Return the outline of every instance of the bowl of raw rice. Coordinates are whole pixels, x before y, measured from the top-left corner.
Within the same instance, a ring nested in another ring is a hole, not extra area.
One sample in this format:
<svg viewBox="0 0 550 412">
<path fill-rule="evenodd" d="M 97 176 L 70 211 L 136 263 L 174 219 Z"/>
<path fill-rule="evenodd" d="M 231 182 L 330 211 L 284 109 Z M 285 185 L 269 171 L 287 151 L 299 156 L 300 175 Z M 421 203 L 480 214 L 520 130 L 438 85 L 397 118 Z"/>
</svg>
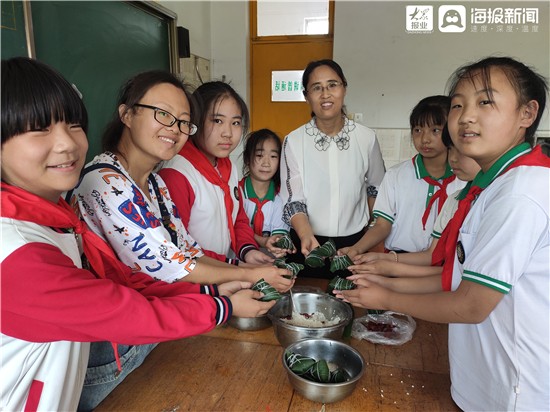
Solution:
<svg viewBox="0 0 550 412">
<path fill-rule="evenodd" d="M 315 338 L 325 338 L 341 340 L 345 327 L 353 320 L 353 312 L 349 305 L 332 296 L 325 293 L 299 292 L 292 295 L 292 301 L 289 294 L 284 295 L 269 311 L 267 315 L 272 323 L 275 336 L 281 345 L 285 347 L 295 342 Z"/>
</svg>

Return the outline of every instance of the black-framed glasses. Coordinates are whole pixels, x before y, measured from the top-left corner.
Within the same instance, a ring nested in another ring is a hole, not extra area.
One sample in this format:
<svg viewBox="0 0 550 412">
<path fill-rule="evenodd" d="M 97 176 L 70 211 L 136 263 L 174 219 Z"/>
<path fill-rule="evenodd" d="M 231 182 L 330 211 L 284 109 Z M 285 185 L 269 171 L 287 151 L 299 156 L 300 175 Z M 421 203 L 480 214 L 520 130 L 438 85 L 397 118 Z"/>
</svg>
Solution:
<svg viewBox="0 0 550 412">
<path fill-rule="evenodd" d="M 188 135 L 194 135 L 198 129 L 196 125 L 190 122 L 191 121 L 177 119 L 175 116 L 163 109 L 153 106 L 144 104 L 136 103 L 134 106 L 152 109 L 154 112 L 154 119 L 159 123 L 165 126 L 173 126 L 176 122 L 181 133 Z"/>
<path fill-rule="evenodd" d="M 328 81 L 325 87 L 320 84 L 316 84 L 311 87 L 307 90 L 308 93 L 315 94 L 322 94 L 324 90 L 326 90 L 330 93 L 331 92 L 336 92 L 342 85 L 343 87 L 343 83 L 338 81 Z"/>
</svg>

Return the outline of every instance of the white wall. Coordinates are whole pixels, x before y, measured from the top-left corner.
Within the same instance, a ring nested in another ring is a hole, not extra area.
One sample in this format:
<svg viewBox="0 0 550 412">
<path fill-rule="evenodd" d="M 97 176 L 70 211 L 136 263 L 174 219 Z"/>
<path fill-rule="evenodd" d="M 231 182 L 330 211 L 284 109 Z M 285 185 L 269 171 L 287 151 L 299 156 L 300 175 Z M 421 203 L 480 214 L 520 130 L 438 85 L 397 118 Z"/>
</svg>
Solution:
<svg viewBox="0 0 550 412">
<path fill-rule="evenodd" d="M 351 1 L 335 0 L 335 17 L 334 58 L 342 66 L 349 84 L 346 102 L 348 113 L 363 113 L 363 123 L 376 129 L 386 149 L 391 164 L 409 155 L 410 148 L 407 144 L 408 117 L 413 106 L 424 96 L 444 93 L 448 77 L 458 66 L 488 55 L 508 55 L 519 59 L 532 66 L 545 77 L 550 78 L 550 1 L 544 1 L 432 1 Z M 179 24 L 189 29 L 191 53 L 210 59 L 212 79 L 220 79 L 223 75 L 248 102 L 249 63 L 248 42 L 249 24 L 247 1 L 162 1 L 163 5 L 177 13 Z M 411 4 L 434 5 L 434 8 L 449 3 L 481 8 L 496 7 L 539 7 L 538 32 L 492 33 L 452 33 L 408 34 L 405 26 L 405 7 Z M 550 119 L 547 108 L 539 128 L 543 136 L 550 136 Z M 397 141 L 401 141 L 402 147 L 393 147 Z"/>
<path fill-rule="evenodd" d="M 364 112 L 365 124 L 378 128 L 408 127 L 408 115 L 413 106 L 422 98 L 429 95 L 445 93 L 447 79 L 455 69 L 461 65 L 489 55 L 509 55 L 535 67 L 540 73 L 548 77 L 550 73 L 550 63 L 549 2 L 516 1 L 512 2 L 458 2 L 467 6 L 484 7 L 536 7 L 540 9 L 538 33 L 505 33 L 472 33 L 467 30 L 462 33 L 441 33 L 436 30 L 430 34 L 411 34 L 406 31 L 405 22 L 406 4 L 433 4 L 434 8 L 447 2 L 424 1 L 420 2 L 336 1 L 335 12 L 334 59 L 342 65 L 349 84 L 346 101 L 349 112 Z M 546 131 L 550 128 L 547 114 L 542 126 Z"/>
<path fill-rule="evenodd" d="M 177 14 L 177 25 L 185 27 L 189 30 L 190 46 L 191 53 L 206 59 L 210 60 L 212 55 L 212 42 L 211 40 L 213 31 L 211 25 L 211 8 L 214 3 L 209 1 L 185 1 L 166 0 L 157 2 Z"/>
</svg>

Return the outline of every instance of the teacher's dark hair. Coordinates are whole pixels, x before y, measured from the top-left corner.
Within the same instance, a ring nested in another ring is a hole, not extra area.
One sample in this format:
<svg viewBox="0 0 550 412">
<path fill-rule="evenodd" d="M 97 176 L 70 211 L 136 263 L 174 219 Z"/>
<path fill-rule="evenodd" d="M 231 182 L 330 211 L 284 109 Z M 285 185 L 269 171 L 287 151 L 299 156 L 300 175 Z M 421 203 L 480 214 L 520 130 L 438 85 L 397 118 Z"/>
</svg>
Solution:
<svg viewBox="0 0 550 412">
<path fill-rule="evenodd" d="M 307 87 L 312 72 L 317 68 L 322 66 L 326 66 L 332 69 L 338 75 L 345 89 L 348 85 L 347 80 L 340 65 L 331 59 L 321 59 L 323 60 L 312 61 L 307 65 L 302 76 L 302 85 L 303 89 L 302 92 L 304 96 L 307 96 Z M 343 106 L 342 110 L 342 114 L 346 114 L 345 108 Z M 315 113 L 311 111 L 311 117 L 315 117 Z"/>
</svg>

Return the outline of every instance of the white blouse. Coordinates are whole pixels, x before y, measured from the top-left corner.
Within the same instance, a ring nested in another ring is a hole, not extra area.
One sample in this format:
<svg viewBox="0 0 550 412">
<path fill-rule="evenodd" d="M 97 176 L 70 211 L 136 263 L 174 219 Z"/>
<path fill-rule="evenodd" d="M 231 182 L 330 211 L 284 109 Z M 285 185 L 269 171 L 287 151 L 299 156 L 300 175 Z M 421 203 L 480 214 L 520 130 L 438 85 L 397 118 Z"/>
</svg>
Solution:
<svg viewBox="0 0 550 412">
<path fill-rule="evenodd" d="M 285 204 L 284 219 L 289 223 L 292 216 L 298 213 L 306 213 L 315 235 L 334 237 L 348 236 L 359 232 L 366 226 L 370 218 L 367 200 L 367 188 L 370 194 L 375 194 L 384 177 L 385 169 L 379 145 L 374 131 L 366 127 L 346 118 L 343 128 L 337 136 L 329 137 L 316 128 L 315 117 L 311 121 L 295 130 L 285 137 L 280 169 L 281 177 L 281 185 L 280 194 Z"/>
</svg>

